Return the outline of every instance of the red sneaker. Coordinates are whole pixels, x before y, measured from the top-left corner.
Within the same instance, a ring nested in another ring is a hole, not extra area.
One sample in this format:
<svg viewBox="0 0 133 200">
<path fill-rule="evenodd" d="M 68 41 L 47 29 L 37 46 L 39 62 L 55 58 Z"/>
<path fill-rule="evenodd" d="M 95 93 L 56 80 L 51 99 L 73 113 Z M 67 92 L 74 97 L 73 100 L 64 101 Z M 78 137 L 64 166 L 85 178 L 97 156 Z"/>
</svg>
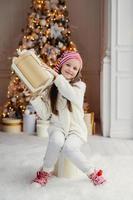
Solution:
<svg viewBox="0 0 133 200">
<path fill-rule="evenodd" d="M 100 168 L 100 170 L 93 170 L 95 171 L 88 176 L 93 183 L 95 185 L 99 185 L 104 183 L 105 182 L 106 182 L 105 178 L 103 176 L 103 172 Z"/>
<path fill-rule="evenodd" d="M 50 173 L 43 171 L 38 171 L 36 177 L 32 182 L 33 183 L 37 183 L 41 185 L 39 186 L 43 186 L 47 184 L 48 180 L 48 178 L 52 176 L 52 173 Z"/>
</svg>

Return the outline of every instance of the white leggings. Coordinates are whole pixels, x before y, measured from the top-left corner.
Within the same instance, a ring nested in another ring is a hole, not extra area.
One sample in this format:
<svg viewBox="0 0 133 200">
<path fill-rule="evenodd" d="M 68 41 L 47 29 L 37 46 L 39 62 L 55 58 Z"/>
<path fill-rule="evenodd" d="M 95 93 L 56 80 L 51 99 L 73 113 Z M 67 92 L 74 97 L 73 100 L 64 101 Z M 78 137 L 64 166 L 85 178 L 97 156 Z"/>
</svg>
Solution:
<svg viewBox="0 0 133 200">
<path fill-rule="evenodd" d="M 43 170 L 47 172 L 53 171 L 55 165 L 59 157 L 61 151 L 67 158 L 68 158 L 82 171 L 87 174 L 91 173 L 93 169 L 93 166 L 90 165 L 87 159 L 84 154 L 80 151 L 80 148 L 83 143 L 82 139 L 77 135 L 73 133 L 67 136 L 63 136 L 65 135 L 60 131 L 56 131 L 49 135 L 49 140 L 46 152 L 43 163 Z"/>
</svg>

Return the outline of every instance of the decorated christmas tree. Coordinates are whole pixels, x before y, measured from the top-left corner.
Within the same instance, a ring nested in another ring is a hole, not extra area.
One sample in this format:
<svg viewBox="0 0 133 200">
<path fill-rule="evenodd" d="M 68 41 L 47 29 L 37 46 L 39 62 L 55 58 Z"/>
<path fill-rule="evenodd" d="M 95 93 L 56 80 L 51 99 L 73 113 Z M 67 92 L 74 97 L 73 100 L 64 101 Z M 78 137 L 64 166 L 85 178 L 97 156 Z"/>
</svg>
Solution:
<svg viewBox="0 0 133 200">
<path fill-rule="evenodd" d="M 39 55 L 42 60 L 51 67 L 53 67 L 61 53 L 66 50 L 76 50 L 75 44 L 71 41 L 70 36 L 68 13 L 66 6 L 66 0 L 32 0 L 32 4 L 30 12 L 27 19 L 28 23 L 27 24 L 26 30 L 23 31 L 23 37 L 19 44 L 18 49 L 22 50 L 25 49 L 34 49 L 37 55 Z M 7 102 L 4 107 L 3 112 L 3 117 L 23 118 L 21 117 L 26 108 L 26 106 L 29 102 L 30 98 L 27 95 L 27 90 L 25 85 L 19 79 L 14 72 L 11 72 L 11 77 L 8 89 Z"/>
</svg>

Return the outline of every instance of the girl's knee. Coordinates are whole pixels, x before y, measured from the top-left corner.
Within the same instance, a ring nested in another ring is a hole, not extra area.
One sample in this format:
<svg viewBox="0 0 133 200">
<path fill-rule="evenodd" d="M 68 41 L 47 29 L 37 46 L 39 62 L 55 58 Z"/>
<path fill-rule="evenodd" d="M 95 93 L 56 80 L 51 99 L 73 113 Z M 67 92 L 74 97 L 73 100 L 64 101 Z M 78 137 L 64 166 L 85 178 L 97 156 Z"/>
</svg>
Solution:
<svg viewBox="0 0 133 200">
<path fill-rule="evenodd" d="M 52 143 L 53 143 L 53 145 L 60 147 L 62 147 L 64 144 L 64 139 L 65 141 L 63 133 L 59 134 L 58 132 L 54 132 L 54 134 L 53 132 L 49 139 L 49 142 Z"/>
<path fill-rule="evenodd" d="M 66 140 L 65 141 L 63 148 L 63 152 L 66 154 L 70 154 L 74 152 L 79 151 L 81 144 L 82 143 L 76 140 L 70 139 L 70 137 Z"/>
<path fill-rule="evenodd" d="M 66 141 L 63 147 L 63 150 L 62 150 L 64 154 L 71 154 L 75 149 L 76 148 L 69 143 L 67 142 Z"/>
</svg>

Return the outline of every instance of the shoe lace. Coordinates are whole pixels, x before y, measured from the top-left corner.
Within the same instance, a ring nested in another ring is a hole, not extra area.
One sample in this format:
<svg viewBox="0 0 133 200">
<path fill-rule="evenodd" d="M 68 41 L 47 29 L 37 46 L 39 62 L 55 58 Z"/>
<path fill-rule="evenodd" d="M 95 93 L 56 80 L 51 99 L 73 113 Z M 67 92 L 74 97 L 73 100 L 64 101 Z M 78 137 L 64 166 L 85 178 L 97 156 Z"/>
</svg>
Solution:
<svg viewBox="0 0 133 200">
<path fill-rule="evenodd" d="M 103 171 L 101 169 L 97 171 L 96 170 L 89 176 L 91 180 L 92 179 L 94 180 L 97 179 L 98 177 L 102 177 Z"/>
<path fill-rule="evenodd" d="M 42 178 L 46 179 L 50 176 L 49 175 L 47 172 L 43 172 L 39 171 L 38 173 L 37 171 L 37 177 L 38 179 L 42 179 Z"/>
</svg>

